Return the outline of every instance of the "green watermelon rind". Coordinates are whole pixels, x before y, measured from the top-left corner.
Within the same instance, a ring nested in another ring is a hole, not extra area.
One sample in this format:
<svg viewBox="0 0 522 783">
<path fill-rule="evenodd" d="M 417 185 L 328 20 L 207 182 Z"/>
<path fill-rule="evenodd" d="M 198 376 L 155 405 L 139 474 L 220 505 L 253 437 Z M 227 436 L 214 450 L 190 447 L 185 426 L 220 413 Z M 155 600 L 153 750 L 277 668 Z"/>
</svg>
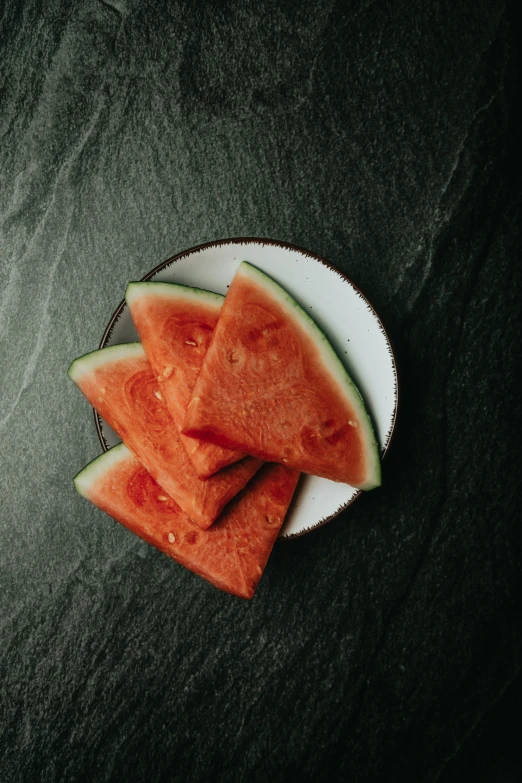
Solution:
<svg viewBox="0 0 522 783">
<path fill-rule="evenodd" d="M 145 353 L 142 344 L 139 342 L 128 343 L 113 345 L 88 353 L 74 360 L 71 364 L 68 370 L 68 375 L 75 383 L 79 382 L 84 374 L 95 370 L 108 364 L 119 361 L 123 359 L 140 358 L 145 358 Z"/>
<path fill-rule="evenodd" d="M 96 481 L 110 471 L 111 468 L 119 462 L 133 456 L 129 449 L 122 442 L 97 457 L 85 466 L 73 479 L 76 490 L 81 496 L 88 499 L 89 495 L 89 491 Z"/>
<path fill-rule="evenodd" d="M 127 304 L 131 307 L 134 302 L 144 297 L 153 296 L 159 296 L 199 303 L 203 302 L 209 305 L 214 305 L 220 309 L 224 300 L 224 296 L 220 294 L 203 289 L 183 285 L 175 283 L 160 281 L 141 281 L 137 282 L 130 282 L 127 286 L 125 296 Z"/>
<path fill-rule="evenodd" d="M 279 302 L 290 317 L 294 317 L 300 326 L 304 329 L 315 345 L 319 353 L 327 371 L 337 382 L 346 396 L 349 402 L 354 408 L 364 429 L 366 449 L 366 456 L 368 464 L 368 480 L 360 489 L 369 490 L 381 485 L 381 467 L 379 449 L 371 419 L 367 410 L 362 396 L 328 339 L 315 322 L 291 295 L 272 278 L 255 266 L 244 260 L 240 265 L 236 274 L 243 274 L 256 284 L 269 291 L 271 295 Z"/>
</svg>

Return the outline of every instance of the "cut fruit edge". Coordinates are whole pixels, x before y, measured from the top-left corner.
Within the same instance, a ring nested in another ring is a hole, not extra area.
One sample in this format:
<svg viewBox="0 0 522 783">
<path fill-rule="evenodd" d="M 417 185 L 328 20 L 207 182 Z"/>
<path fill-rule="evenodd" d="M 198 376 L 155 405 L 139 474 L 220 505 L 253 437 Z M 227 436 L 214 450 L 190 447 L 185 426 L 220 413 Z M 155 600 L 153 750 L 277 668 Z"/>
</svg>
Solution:
<svg viewBox="0 0 522 783">
<path fill-rule="evenodd" d="M 127 479 L 140 463 L 129 449 L 122 443 L 96 457 L 72 479 L 77 492 L 136 535 L 219 589 L 245 599 L 251 599 L 254 595 L 259 581 L 286 514 L 299 479 L 299 473 L 280 465 L 264 466 L 265 473 L 254 479 L 251 494 L 247 490 L 239 494 L 230 508 L 221 518 L 222 524 L 205 531 L 199 531 L 178 506 L 179 517 L 160 518 L 156 523 L 147 511 L 147 506 L 135 506 L 134 510 L 111 502 L 109 496 L 113 495 L 113 481 L 116 476 Z M 264 510 L 269 526 L 260 522 L 259 536 L 254 536 L 253 547 L 245 546 L 244 536 L 251 521 L 249 509 L 253 510 L 255 520 Z M 280 505 L 283 509 L 276 524 L 266 514 L 266 502 L 276 503 L 276 518 Z M 270 490 L 275 470 L 284 472 L 283 485 L 279 482 Z M 165 523 L 171 526 L 174 521 L 175 533 L 166 534 Z M 211 556 L 211 552 L 224 557 L 222 562 Z M 200 547 L 192 549 L 199 537 Z M 238 534 L 238 549 L 233 548 Z M 251 509 L 252 502 L 259 507 Z M 229 569 L 224 567 L 228 561 Z"/>
<path fill-rule="evenodd" d="M 130 343 L 119 344 L 110 346 L 90 352 L 79 357 L 72 362 L 68 370 L 68 375 L 76 384 L 80 381 L 83 375 L 105 365 L 122 359 L 139 358 L 145 357 L 145 353 L 141 342 L 132 342 Z"/>
<path fill-rule="evenodd" d="M 183 285 L 171 282 L 155 281 L 137 281 L 128 283 L 125 294 L 125 300 L 129 306 L 145 295 L 179 299 L 196 303 L 203 301 L 209 305 L 214 305 L 220 309 L 223 303 L 225 296 L 208 290 Z"/>
<path fill-rule="evenodd" d="M 245 454 L 245 459 L 227 466 L 222 473 L 218 471 L 207 479 L 201 479 L 196 473 L 179 439 L 179 432 L 172 433 L 183 456 L 181 465 L 177 465 L 174 471 L 170 465 L 165 475 L 165 462 L 159 464 L 151 463 L 139 444 L 129 445 L 129 436 L 122 436 L 117 423 L 112 423 L 109 417 L 108 422 L 138 460 L 155 479 L 162 488 L 202 530 L 206 530 L 220 515 L 223 509 L 244 487 L 261 466 L 262 462 Z M 148 364 L 143 345 L 139 342 L 111 346 L 88 353 L 73 361 L 68 372 L 69 377 L 76 383 L 89 402 L 100 412 L 93 399 L 82 386 L 97 371 L 111 370 L 111 366 L 120 362 L 139 360 L 146 362 L 152 377 L 154 377 Z M 158 475 L 158 466 L 164 475 Z"/>
<path fill-rule="evenodd" d="M 123 442 L 112 447 L 95 458 L 73 477 L 73 481 L 76 489 L 80 495 L 88 499 L 88 491 L 99 478 L 106 474 L 109 470 L 120 462 L 132 457 L 132 453 Z"/>
<path fill-rule="evenodd" d="M 147 323 L 151 317 L 151 311 L 156 301 L 161 303 L 160 308 L 165 306 L 183 318 L 186 309 L 202 313 L 205 321 L 210 316 L 217 323 L 225 297 L 221 294 L 204 289 L 163 281 L 137 281 L 128 283 L 125 295 L 125 300 L 148 359 L 160 383 L 166 378 L 165 368 L 168 364 L 162 349 L 157 354 L 153 344 L 153 337 Z M 181 441 L 198 475 L 203 479 L 207 479 L 220 470 L 244 458 L 244 453 L 221 448 L 198 438 L 194 438 L 181 434 Z M 181 432 L 185 407 L 181 415 L 177 405 L 171 408 L 171 395 L 168 391 L 165 400 L 173 418 Z M 171 365 L 176 367 L 176 362 L 183 361 L 179 356 L 173 354 L 170 358 Z M 180 364 L 181 378 L 185 377 L 185 368 Z M 184 386 L 189 386 L 185 379 Z"/>
<path fill-rule="evenodd" d="M 341 393 L 345 397 L 359 419 L 364 434 L 365 460 L 367 465 L 368 481 L 356 488 L 366 491 L 381 486 L 381 469 L 379 449 L 371 419 L 362 396 L 327 337 L 315 322 L 292 296 L 274 280 L 258 268 L 246 261 L 242 261 L 235 274 L 244 276 L 251 282 L 265 290 L 273 297 L 291 319 L 295 319 L 314 345 L 327 374 L 335 381 Z M 193 436 L 205 440 L 205 432 L 193 431 L 182 429 L 184 435 Z"/>
</svg>

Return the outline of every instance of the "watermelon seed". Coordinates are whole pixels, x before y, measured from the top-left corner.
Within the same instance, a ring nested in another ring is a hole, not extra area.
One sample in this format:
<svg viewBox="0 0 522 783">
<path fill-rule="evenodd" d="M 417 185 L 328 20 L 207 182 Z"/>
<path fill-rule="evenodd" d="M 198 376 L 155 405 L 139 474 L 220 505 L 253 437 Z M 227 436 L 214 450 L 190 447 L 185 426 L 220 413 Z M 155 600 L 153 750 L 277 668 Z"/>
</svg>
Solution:
<svg viewBox="0 0 522 783">
<path fill-rule="evenodd" d="M 163 495 L 159 495 L 157 498 L 160 502 L 164 502 L 168 500 L 168 498 L 167 497 Z"/>
<path fill-rule="evenodd" d="M 163 399 L 161 393 L 157 389 L 154 393 L 157 399 L 161 400 Z"/>
<path fill-rule="evenodd" d="M 190 345 L 196 347 L 197 347 L 197 342 L 191 340 L 187 340 L 186 339 L 185 344 Z"/>
<path fill-rule="evenodd" d="M 168 540 L 170 543 L 174 543 L 175 541 L 175 536 L 173 533 L 169 533 L 168 536 Z"/>
<path fill-rule="evenodd" d="M 349 425 L 353 427 L 357 428 L 357 422 L 350 420 L 349 421 Z"/>
</svg>

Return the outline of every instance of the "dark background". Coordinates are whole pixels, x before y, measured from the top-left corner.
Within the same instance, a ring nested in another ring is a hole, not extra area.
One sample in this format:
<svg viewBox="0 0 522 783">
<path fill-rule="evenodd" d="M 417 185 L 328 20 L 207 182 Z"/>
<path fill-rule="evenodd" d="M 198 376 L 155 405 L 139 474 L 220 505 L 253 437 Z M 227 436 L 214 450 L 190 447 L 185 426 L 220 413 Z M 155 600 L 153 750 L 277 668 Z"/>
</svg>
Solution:
<svg viewBox="0 0 522 783">
<path fill-rule="evenodd" d="M 521 286 L 519 219 L 518 35 L 509 5 L 491 0 L 303 2 L 158 3 L 135 0 L 9 1 L 0 7 L 0 780 L 5 783 L 28 781 L 373 781 L 520 781 L 520 740 L 521 566 L 519 447 L 521 420 L 519 326 Z M 327 526 L 300 540 L 277 544 L 255 599 L 250 604 L 221 594 L 126 532 L 76 495 L 70 480 L 99 450 L 90 410 L 65 375 L 71 359 L 95 347 L 126 285 L 174 253 L 210 239 L 244 235 L 273 237 L 307 247 L 345 270 L 375 304 L 396 346 L 402 392 L 396 439 L 384 467 L 384 484 Z"/>
</svg>

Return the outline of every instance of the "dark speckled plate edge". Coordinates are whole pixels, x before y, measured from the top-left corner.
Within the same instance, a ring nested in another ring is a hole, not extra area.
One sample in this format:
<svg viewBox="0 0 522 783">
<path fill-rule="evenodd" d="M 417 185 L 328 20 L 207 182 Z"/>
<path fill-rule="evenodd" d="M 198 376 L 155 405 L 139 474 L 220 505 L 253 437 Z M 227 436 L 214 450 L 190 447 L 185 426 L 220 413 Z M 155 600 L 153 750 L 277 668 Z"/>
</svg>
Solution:
<svg viewBox="0 0 522 783">
<path fill-rule="evenodd" d="M 296 245 L 278 240 L 256 237 L 236 237 L 204 243 L 183 251 L 167 259 L 148 272 L 141 280 L 145 281 L 149 280 L 159 272 L 186 257 L 212 247 L 218 247 L 226 245 L 238 245 L 251 244 L 275 246 L 294 251 L 327 267 L 333 271 L 353 288 L 356 293 L 367 305 L 386 340 L 392 363 L 394 382 L 394 414 L 384 444 L 381 449 L 381 460 L 388 453 L 396 428 L 399 405 L 399 384 L 396 360 L 391 340 L 383 325 L 381 320 L 372 304 L 350 277 L 337 267 L 322 257 L 308 250 Z M 287 541 L 301 537 L 321 527 L 336 518 L 357 500 L 363 493 L 359 490 L 349 501 L 343 504 L 332 514 L 325 518 L 319 520 L 315 525 L 293 534 L 279 536 L 278 540 Z M 121 316 L 126 306 L 124 298 L 113 313 L 104 332 L 99 345 L 100 349 L 106 347 L 115 325 Z M 94 418 L 97 434 L 104 451 L 109 450 L 109 445 L 104 437 L 101 418 L 95 409 L 93 409 Z"/>
</svg>

